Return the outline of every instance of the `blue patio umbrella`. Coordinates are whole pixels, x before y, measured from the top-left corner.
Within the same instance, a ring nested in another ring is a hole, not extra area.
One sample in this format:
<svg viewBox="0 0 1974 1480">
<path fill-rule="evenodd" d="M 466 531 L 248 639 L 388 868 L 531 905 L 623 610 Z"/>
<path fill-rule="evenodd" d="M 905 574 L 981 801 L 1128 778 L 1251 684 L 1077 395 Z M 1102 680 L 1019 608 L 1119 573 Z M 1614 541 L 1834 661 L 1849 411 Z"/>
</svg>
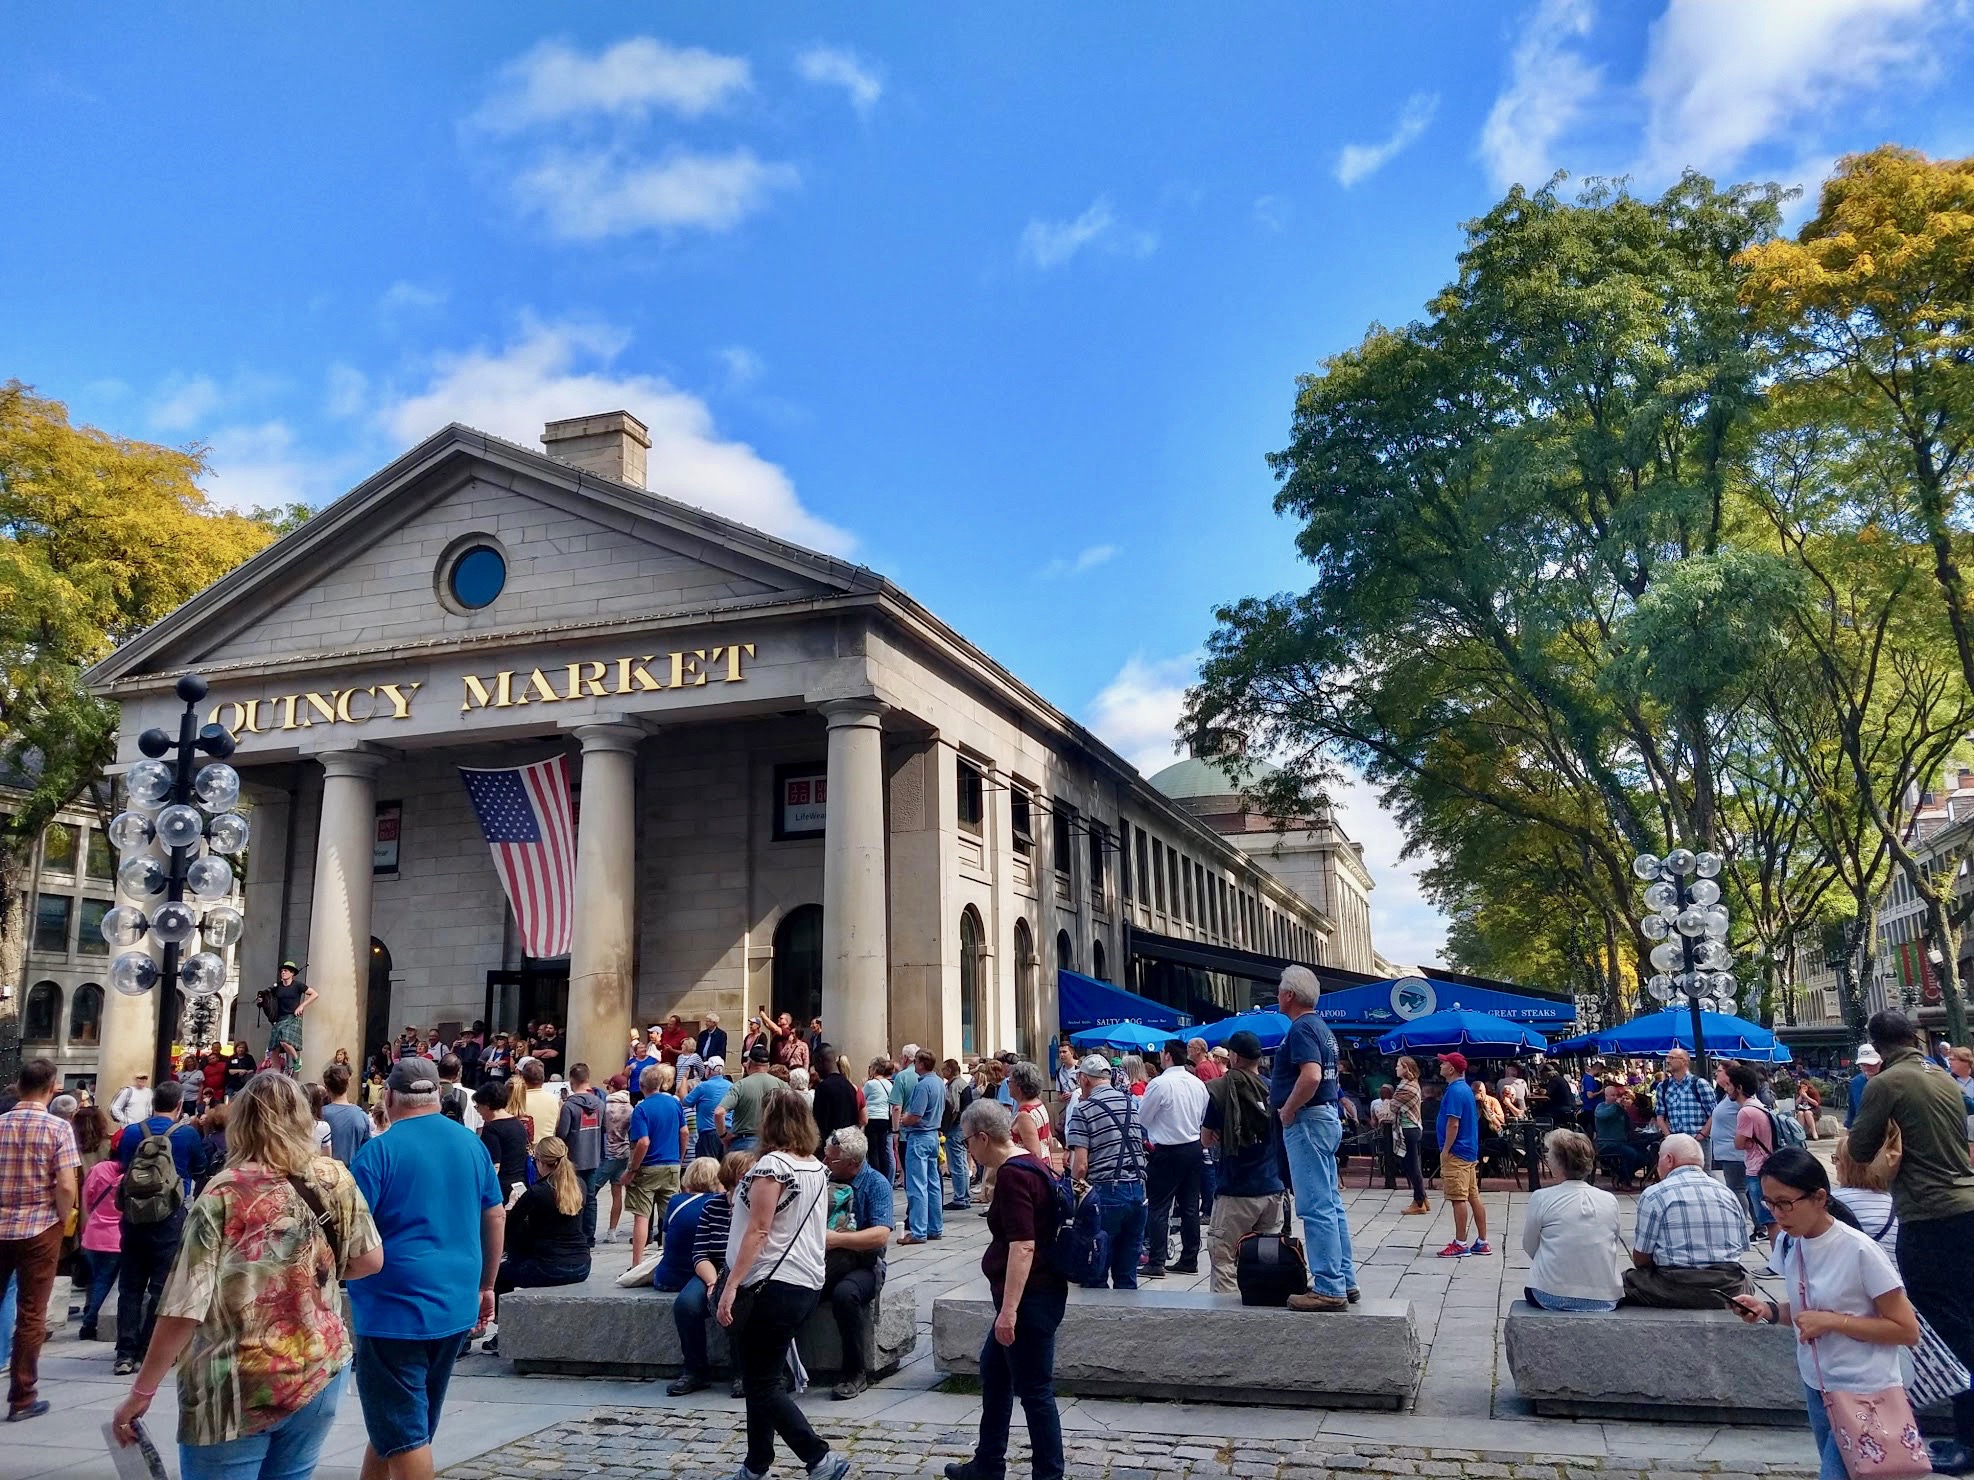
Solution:
<svg viewBox="0 0 1974 1480">
<path fill-rule="evenodd" d="M 1122 1022 L 1093 1027 L 1071 1035 L 1070 1042 L 1077 1049 L 1111 1048 L 1134 1051 L 1158 1051 L 1175 1037 L 1184 1038 L 1188 1034 L 1164 1028 L 1156 1028 L 1133 1022 Z"/>
<path fill-rule="evenodd" d="M 1235 1032 L 1245 1030 L 1256 1034 L 1264 1053 L 1280 1046 L 1288 1034 L 1291 1019 L 1274 1009 L 1258 1009 L 1219 1020 L 1189 1032 L 1184 1036 L 1201 1038 L 1211 1047 L 1221 1046 Z"/>
<path fill-rule="evenodd" d="M 1377 1039 L 1380 1053 L 1470 1051 L 1481 1057 L 1515 1057 L 1548 1049 L 1546 1037 L 1520 1024 L 1489 1014 L 1461 1009 L 1457 1005 L 1449 1010 L 1431 1013 L 1405 1023 Z"/>
<path fill-rule="evenodd" d="M 1690 1008 L 1681 1005 L 1650 1013 L 1618 1026 L 1559 1042 L 1552 1046 L 1553 1053 L 1607 1053 L 1646 1057 L 1662 1056 L 1676 1046 L 1691 1052 L 1694 1048 Z M 1754 1062 L 1780 1063 L 1792 1060 L 1791 1051 L 1771 1031 L 1732 1014 L 1701 1013 L 1701 1022 L 1706 1050 L 1710 1055 Z"/>
</svg>

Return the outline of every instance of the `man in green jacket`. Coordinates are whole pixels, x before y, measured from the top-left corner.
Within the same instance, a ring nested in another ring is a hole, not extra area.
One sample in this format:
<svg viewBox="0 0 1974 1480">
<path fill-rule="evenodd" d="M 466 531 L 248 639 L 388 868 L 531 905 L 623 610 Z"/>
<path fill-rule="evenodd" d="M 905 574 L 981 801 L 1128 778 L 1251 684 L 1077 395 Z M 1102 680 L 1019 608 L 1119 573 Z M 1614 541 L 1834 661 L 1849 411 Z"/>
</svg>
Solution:
<svg viewBox="0 0 1974 1480">
<path fill-rule="evenodd" d="M 1924 1055 L 1917 1028 L 1903 1013 L 1884 1010 L 1870 1017 L 1866 1030 L 1884 1065 L 1867 1085 L 1849 1135 L 1848 1153 L 1861 1164 L 1869 1162 L 1884 1144 L 1887 1125 L 1897 1124 L 1902 1137 L 1902 1158 L 1891 1190 L 1900 1224 L 1896 1259 L 1912 1303 L 1964 1363 L 1974 1367 L 1974 1168 L 1970 1168 L 1965 1109 L 1958 1083 Z M 1956 1444 L 1936 1444 L 1932 1458 L 1937 1472 L 1959 1475 L 1974 1467 L 1974 1393 L 1961 1393 L 1955 1400 Z"/>
</svg>

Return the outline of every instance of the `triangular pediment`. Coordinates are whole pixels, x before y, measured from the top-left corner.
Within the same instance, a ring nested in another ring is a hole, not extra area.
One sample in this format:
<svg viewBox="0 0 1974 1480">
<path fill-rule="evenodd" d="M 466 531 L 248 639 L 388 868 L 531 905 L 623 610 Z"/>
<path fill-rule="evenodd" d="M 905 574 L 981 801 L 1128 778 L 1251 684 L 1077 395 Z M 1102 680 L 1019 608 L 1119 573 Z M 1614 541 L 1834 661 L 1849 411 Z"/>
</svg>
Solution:
<svg viewBox="0 0 1974 1480">
<path fill-rule="evenodd" d="M 454 425 L 425 442 L 123 647 L 87 675 L 93 685 L 146 673 L 358 653 L 404 646 L 804 601 L 883 586 L 872 572 L 780 541 L 715 515 L 563 464 L 536 452 Z M 461 550 L 491 544 L 506 564 L 498 599 L 468 610 L 448 591 L 447 570 Z"/>
</svg>

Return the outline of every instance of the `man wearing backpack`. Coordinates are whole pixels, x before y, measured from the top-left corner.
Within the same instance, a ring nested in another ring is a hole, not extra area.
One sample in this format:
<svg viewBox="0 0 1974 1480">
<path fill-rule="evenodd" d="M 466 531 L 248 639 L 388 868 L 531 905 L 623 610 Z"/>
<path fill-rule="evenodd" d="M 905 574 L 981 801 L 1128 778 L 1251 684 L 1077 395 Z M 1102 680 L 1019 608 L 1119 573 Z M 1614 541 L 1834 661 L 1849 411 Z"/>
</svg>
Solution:
<svg viewBox="0 0 1974 1480">
<path fill-rule="evenodd" d="M 1268 1086 L 1258 1072 L 1262 1051 L 1258 1036 L 1242 1029 L 1229 1036 L 1226 1044 L 1233 1067 L 1207 1085 L 1209 1102 L 1203 1125 L 1202 1138 L 1220 1149 L 1219 1184 L 1209 1227 L 1211 1290 L 1221 1293 L 1235 1293 L 1239 1244 L 1248 1233 L 1272 1234 L 1281 1230 L 1284 1187 L 1279 1168 L 1279 1122 L 1270 1110 Z"/>
<path fill-rule="evenodd" d="M 121 1253 L 114 1374 L 133 1374 L 150 1341 L 156 1307 L 178 1248 L 193 1181 L 204 1169 L 203 1141 L 197 1128 L 181 1119 L 182 1085 L 168 1080 L 155 1088 L 151 1116 L 125 1128 L 116 1142 L 116 1158 L 125 1171 L 117 1195 L 121 1216 Z"/>
<path fill-rule="evenodd" d="M 1760 1188 L 1760 1171 L 1769 1156 L 1782 1146 L 1777 1118 L 1763 1106 L 1757 1097 L 1759 1081 L 1753 1069 L 1745 1064 L 1731 1063 L 1725 1069 L 1731 1098 L 1737 1106 L 1734 1145 L 1743 1153 L 1745 1172 L 1745 1191 L 1758 1238 L 1772 1230 L 1773 1218 L 1762 1199 Z"/>
<path fill-rule="evenodd" d="M 1147 1217 L 1144 1138 L 1136 1119 L 1137 1099 L 1112 1086 L 1110 1066 L 1101 1054 L 1091 1053 L 1076 1066 L 1082 1093 L 1071 1102 L 1062 1134 L 1068 1150 L 1072 1177 L 1077 1187 L 1089 1186 L 1101 1210 L 1101 1227 L 1109 1243 L 1108 1283 L 1116 1289 L 1135 1289 Z M 1105 1287 L 1106 1275 L 1095 1274 L 1084 1283 L 1095 1288 Z"/>
<path fill-rule="evenodd" d="M 565 1096 L 558 1112 L 555 1132 L 568 1148 L 568 1164 L 577 1173 L 584 1190 L 583 1226 L 587 1243 L 594 1248 L 597 1217 L 597 1198 L 601 1184 L 594 1175 L 604 1160 L 603 1118 L 605 1106 L 602 1098 L 591 1086 L 590 1068 L 585 1062 L 571 1065 L 568 1075 L 569 1091 Z"/>
</svg>

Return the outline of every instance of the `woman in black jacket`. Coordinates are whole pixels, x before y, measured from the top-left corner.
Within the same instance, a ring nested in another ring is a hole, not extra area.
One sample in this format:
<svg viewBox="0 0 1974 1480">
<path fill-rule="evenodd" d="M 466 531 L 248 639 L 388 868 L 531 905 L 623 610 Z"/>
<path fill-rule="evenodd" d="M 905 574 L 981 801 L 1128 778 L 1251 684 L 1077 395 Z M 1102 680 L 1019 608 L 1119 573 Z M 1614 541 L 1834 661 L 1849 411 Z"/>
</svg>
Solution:
<svg viewBox="0 0 1974 1480">
<path fill-rule="evenodd" d="M 538 1179 L 515 1202 L 507 1213 L 502 1261 L 495 1282 L 496 1297 L 518 1288 L 535 1288 L 583 1283 L 590 1275 L 591 1258 L 582 1217 L 584 1195 L 580 1178 L 569 1164 L 566 1144 L 556 1136 L 545 1136 L 536 1143 L 533 1154 Z M 497 1355 L 497 1336 L 484 1349 Z"/>
</svg>

